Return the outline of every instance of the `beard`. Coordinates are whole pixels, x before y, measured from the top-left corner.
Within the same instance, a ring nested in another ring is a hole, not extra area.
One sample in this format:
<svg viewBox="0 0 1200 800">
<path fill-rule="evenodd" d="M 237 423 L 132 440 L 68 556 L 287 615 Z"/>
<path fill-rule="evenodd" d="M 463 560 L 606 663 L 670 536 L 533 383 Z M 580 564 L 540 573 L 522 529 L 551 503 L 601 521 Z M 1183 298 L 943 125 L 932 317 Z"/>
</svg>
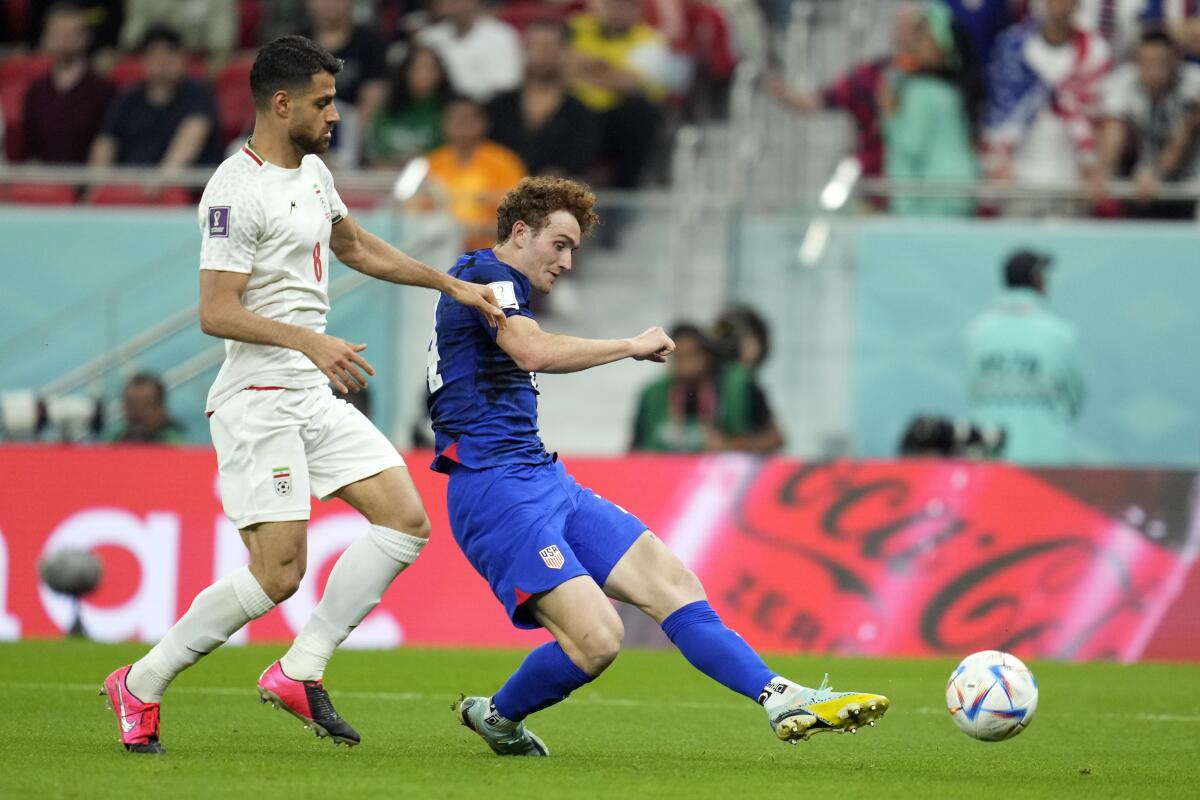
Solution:
<svg viewBox="0 0 1200 800">
<path fill-rule="evenodd" d="M 304 155 L 319 155 L 325 153 L 329 148 L 331 140 L 327 141 L 323 133 L 315 137 L 310 137 L 300 132 L 293 131 L 289 131 L 289 138 L 295 148 Z"/>
</svg>

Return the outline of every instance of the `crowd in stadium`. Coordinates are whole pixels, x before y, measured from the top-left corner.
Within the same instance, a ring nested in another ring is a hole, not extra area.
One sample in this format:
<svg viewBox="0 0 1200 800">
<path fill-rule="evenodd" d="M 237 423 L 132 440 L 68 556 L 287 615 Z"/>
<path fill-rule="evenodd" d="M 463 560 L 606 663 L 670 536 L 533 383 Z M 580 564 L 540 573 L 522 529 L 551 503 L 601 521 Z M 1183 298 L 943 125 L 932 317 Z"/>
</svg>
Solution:
<svg viewBox="0 0 1200 800">
<path fill-rule="evenodd" d="M 648 166 L 680 119 L 721 115 L 738 60 L 773 63 L 789 4 L 768 0 L 527 0 L 489 5 L 483 0 L 432 0 L 427 4 L 384 0 L 82 0 L 75 2 L 8 0 L 0 5 L 0 92 L 7 159 L 14 162 L 180 166 L 214 164 L 246 137 L 254 121 L 247 83 L 253 48 L 285 32 L 304 32 L 347 62 L 337 81 L 341 117 L 330 162 L 339 167 L 394 169 L 423 154 L 456 215 L 481 242 L 492 209 L 478 197 L 503 193 L 525 173 L 582 176 L 601 187 L 634 188 L 652 178 Z M 865 61 L 819 89 L 798 88 L 767 68 L 766 89 L 798 112 L 841 110 L 851 115 L 857 130 L 855 150 L 866 176 L 937 183 L 976 179 L 1022 184 L 1079 182 L 1085 190 L 1076 210 L 1110 216 L 1191 217 L 1195 203 L 1158 200 L 1162 185 L 1195 177 L 1200 91 L 1200 3 L 1193 0 L 938 0 L 894 5 L 890 52 Z M 961 216 L 982 211 L 971 198 L 906 196 L 892 201 L 893 211 Z M 1139 199 L 1123 204 L 1107 199 L 1112 180 L 1132 178 Z M 1026 199 L 992 211 L 1038 213 L 1038 201 Z M 153 203 L 191 202 L 186 192 L 152 195 Z M 15 200 L 75 199 L 26 189 Z"/>
</svg>

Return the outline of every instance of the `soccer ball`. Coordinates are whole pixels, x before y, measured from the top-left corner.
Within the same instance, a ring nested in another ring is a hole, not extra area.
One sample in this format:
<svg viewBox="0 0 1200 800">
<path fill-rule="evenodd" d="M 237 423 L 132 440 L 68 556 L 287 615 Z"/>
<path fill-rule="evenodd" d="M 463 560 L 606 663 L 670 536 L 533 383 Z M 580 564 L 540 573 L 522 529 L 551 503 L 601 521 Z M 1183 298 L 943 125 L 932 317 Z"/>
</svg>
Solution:
<svg viewBox="0 0 1200 800">
<path fill-rule="evenodd" d="M 1027 727 L 1035 714 L 1038 698 L 1038 688 L 1034 676 L 1021 660 L 1010 654 L 993 650 L 976 652 L 965 658 L 952 673 L 946 687 L 946 701 L 951 717 L 960 730 L 973 738 L 984 741 L 998 741 L 1014 737 Z"/>
</svg>

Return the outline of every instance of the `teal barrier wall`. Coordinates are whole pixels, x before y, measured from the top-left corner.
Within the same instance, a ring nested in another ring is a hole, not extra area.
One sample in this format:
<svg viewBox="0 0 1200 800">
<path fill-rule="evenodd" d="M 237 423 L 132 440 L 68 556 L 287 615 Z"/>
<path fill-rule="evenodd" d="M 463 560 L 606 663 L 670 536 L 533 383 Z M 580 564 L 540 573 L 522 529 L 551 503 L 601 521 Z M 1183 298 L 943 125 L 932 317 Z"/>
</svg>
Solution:
<svg viewBox="0 0 1200 800">
<path fill-rule="evenodd" d="M 1143 225 L 1088 222 L 1056 223 L 963 222 L 872 220 L 857 225 L 857 335 L 855 424 L 859 454 L 871 456 L 893 454 L 906 421 L 921 410 L 966 413 L 962 335 L 969 322 L 992 302 L 999 288 L 1002 259 L 1016 246 L 1033 246 L 1056 255 L 1049 286 L 1050 307 L 1078 327 L 1089 398 L 1078 425 L 1078 450 L 1084 462 L 1150 465 L 1194 465 L 1200 462 L 1200 318 L 1196 307 L 1200 294 L 1200 228 L 1189 225 Z"/>
<path fill-rule="evenodd" d="M 3 289 L 0 293 L 0 390 L 37 387 L 111 350 L 164 318 L 197 302 L 199 242 L 198 224 L 194 210 L 152 211 L 93 209 L 27 209 L 0 206 L 0 241 L 4 241 Z M 328 331 L 343 338 L 370 343 L 367 355 L 376 367 L 391 368 L 396 357 L 392 290 L 373 289 L 354 293 L 333 304 Z M 194 325 L 147 351 L 132 364 L 89 390 L 111 398 L 118 395 L 122 380 L 136 368 L 160 373 L 218 341 L 207 337 Z M 208 441 L 208 428 L 203 413 L 204 398 L 216 373 L 214 368 L 170 396 L 171 412 L 185 425 L 193 441 Z M 374 416 L 383 430 L 391 429 L 395 397 L 388 380 L 372 384 Z M 358 214 L 362 223 L 385 238 L 397 241 L 399 221 L 388 213 Z M 345 273 L 346 267 L 335 261 L 330 276 L 332 282 Z"/>
</svg>

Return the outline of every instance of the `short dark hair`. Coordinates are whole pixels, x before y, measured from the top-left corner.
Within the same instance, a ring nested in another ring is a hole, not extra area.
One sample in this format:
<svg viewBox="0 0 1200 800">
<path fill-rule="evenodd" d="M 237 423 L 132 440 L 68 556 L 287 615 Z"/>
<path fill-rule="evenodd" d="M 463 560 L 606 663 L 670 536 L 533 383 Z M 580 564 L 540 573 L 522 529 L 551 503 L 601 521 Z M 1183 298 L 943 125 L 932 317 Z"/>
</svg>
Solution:
<svg viewBox="0 0 1200 800">
<path fill-rule="evenodd" d="M 165 386 L 160 377 L 152 373 L 142 372 L 134 375 L 126 382 L 125 389 L 141 386 L 148 386 L 154 389 L 157 402 L 161 404 L 165 403 L 166 391 Z"/>
<path fill-rule="evenodd" d="M 1172 50 L 1176 50 L 1176 44 L 1165 28 L 1160 25 L 1148 25 L 1143 30 L 1139 40 L 1139 44 L 1160 44 Z"/>
<path fill-rule="evenodd" d="M 183 40 L 181 34 L 174 28 L 164 24 L 156 24 L 149 27 L 142 38 L 140 49 L 143 53 L 155 44 L 165 44 L 174 50 L 181 50 L 183 46 Z"/>
<path fill-rule="evenodd" d="M 286 35 L 276 39 L 259 50 L 251 70 L 250 81 L 252 95 L 257 108 L 265 108 L 274 94 L 279 91 L 294 91 L 309 84 L 313 76 L 323 71 L 335 76 L 341 71 L 344 62 L 308 38 L 298 35 Z"/>
<path fill-rule="evenodd" d="M 523 221 L 536 232 L 547 226 L 549 216 L 556 211 L 563 210 L 574 216 L 580 227 L 582 236 L 586 237 L 600 220 L 595 210 L 596 197 L 587 185 L 567 178 L 549 177 L 526 177 L 513 189 L 506 194 L 497 210 L 497 242 L 502 244 L 510 238 L 513 226 L 519 221 Z"/>
</svg>

